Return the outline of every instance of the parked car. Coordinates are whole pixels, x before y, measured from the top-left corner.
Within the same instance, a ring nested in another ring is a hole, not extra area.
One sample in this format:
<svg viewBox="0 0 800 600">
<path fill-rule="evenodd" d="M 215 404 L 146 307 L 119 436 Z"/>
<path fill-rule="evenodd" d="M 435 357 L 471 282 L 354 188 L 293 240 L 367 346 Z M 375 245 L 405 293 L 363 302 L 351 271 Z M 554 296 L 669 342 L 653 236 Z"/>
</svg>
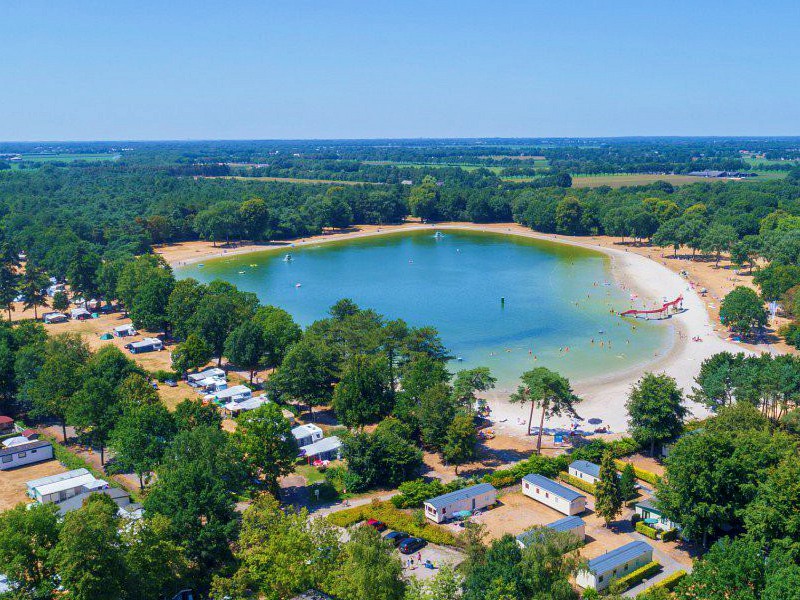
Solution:
<svg viewBox="0 0 800 600">
<path fill-rule="evenodd" d="M 173 380 L 171 379 L 167 379 L 164 381 L 165 385 L 166 385 L 170 387 L 177 387 L 177 383 Z"/>
<path fill-rule="evenodd" d="M 400 542 L 399 547 L 399 551 L 404 554 L 410 554 L 419 550 L 428 544 L 426 541 L 420 538 L 414 537 L 410 537 Z"/>
<path fill-rule="evenodd" d="M 366 523 L 367 525 L 372 527 L 376 529 L 377 531 L 381 532 L 387 529 L 387 527 L 385 523 L 381 521 L 374 519 L 368 519 Z"/>
<path fill-rule="evenodd" d="M 403 540 L 407 539 L 411 536 L 405 532 L 397 531 L 392 531 L 387 534 L 384 539 L 392 542 L 396 548 Z"/>
</svg>

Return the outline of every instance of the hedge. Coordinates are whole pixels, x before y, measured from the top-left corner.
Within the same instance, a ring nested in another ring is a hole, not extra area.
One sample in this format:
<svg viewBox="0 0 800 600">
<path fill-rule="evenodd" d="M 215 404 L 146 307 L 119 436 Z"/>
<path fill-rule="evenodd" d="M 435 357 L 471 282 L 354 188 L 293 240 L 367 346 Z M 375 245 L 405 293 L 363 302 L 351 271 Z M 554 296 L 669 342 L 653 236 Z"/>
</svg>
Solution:
<svg viewBox="0 0 800 600">
<path fill-rule="evenodd" d="M 639 533 L 651 539 L 655 540 L 659 538 L 658 531 L 654 528 L 650 527 L 642 521 L 638 521 L 635 525 L 635 530 Z"/>
<path fill-rule="evenodd" d="M 399 494 L 392 497 L 391 502 L 397 508 L 420 508 L 425 500 L 447 493 L 455 491 L 474 484 L 475 480 L 467 479 L 457 478 L 446 484 L 437 479 L 433 479 L 429 483 L 422 479 L 418 479 L 402 483 L 399 487 Z"/>
<path fill-rule="evenodd" d="M 684 570 L 678 570 L 646 589 L 643 593 L 646 594 L 657 589 L 665 589 L 668 591 L 672 591 L 688 573 Z"/>
<path fill-rule="evenodd" d="M 638 468 L 634 466 L 634 472 L 637 478 L 653 485 L 656 485 L 661 478 L 654 473 Z M 615 462 L 616 466 L 621 470 L 625 468 L 628 463 L 624 461 L 616 459 Z"/>
<path fill-rule="evenodd" d="M 678 536 L 678 530 L 675 528 L 662 532 L 661 537 L 662 541 L 667 542 L 676 540 Z"/>
<path fill-rule="evenodd" d="M 481 481 L 491 484 L 497 488 L 507 487 L 511 485 L 519 484 L 521 479 L 525 476 L 531 474 L 539 474 L 551 478 L 555 478 L 559 473 L 567 468 L 570 460 L 566 455 L 555 457 L 550 457 L 538 455 L 534 455 L 529 458 L 516 464 L 509 468 L 497 470 L 484 476 Z"/>
<path fill-rule="evenodd" d="M 596 486 L 590 483 L 573 476 L 566 472 L 561 472 L 558 477 L 563 481 L 579 489 L 592 495 L 596 495 Z"/>
<path fill-rule="evenodd" d="M 657 562 L 653 561 L 634 571 L 625 576 L 618 579 L 615 583 L 615 587 L 621 591 L 627 590 L 655 574 L 661 569 L 661 565 Z"/>
<path fill-rule="evenodd" d="M 367 505 L 355 507 L 332 513 L 327 517 L 332 524 L 342 527 L 348 527 L 360 522 L 371 518 L 383 521 L 389 529 L 403 531 L 413 536 L 422 538 L 432 543 L 452 546 L 457 545 L 458 541 L 455 535 L 448 530 L 435 524 L 423 521 L 421 525 L 415 523 L 413 515 L 398 509 L 388 502 L 374 502 Z"/>
</svg>

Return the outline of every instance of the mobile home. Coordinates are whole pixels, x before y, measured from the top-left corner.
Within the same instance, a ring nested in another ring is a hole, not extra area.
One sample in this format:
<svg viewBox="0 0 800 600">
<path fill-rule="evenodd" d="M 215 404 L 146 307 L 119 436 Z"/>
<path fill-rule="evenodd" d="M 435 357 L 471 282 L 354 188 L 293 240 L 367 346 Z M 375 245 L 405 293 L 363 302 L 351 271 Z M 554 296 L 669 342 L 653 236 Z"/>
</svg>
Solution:
<svg viewBox="0 0 800 600">
<path fill-rule="evenodd" d="M 37 486 L 32 489 L 33 498 L 42 504 L 63 502 L 77 495 L 89 492 L 102 490 L 109 488 L 108 483 L 103 480 L 98 480 L 91 473 L 61 480 L 46 484 Z"/>
<path fill-rule="evenodd" d="M 314 424 L 305 424 L 293 428 L 292 433 L 296 440 L 298 447 L 304 447 L 322 439 L 324 436 L 321 428 Z"/>
<path fill-rule="evenodd" d="M 452 518 L 455 513 L 462 511 L 471 511 L 482 509 L 495 503 L 497 498 L 497 491 L 491 484 L 482 483 L 432 498 L 424 502 L 425 512 L 426 517 L 436 523 L 440 523 Z"/>
<path fill-rule="evenodd" d="M 90 474 L 87 468 L 80 468 L 61 473 L 32 480 L 26 482 L 27 490 L 27 495 L 34 500 L 36 497 L 36 492 L 35 490 L 43 486 L 62 481 Z"/>
<path fill-rule="evenodd" d="M 581 541 L 585 541 L 585 522 L 579 516 L 568 516 L 553 522 L 546 525 L 545 528 L 561 532 L 568 532 L 573 534 Z M 541 528 L 534 528 L 516 536 L 517 543 L 522 549 L 526 548 L 529 543 L 534 540 Z"/>
<path fill-rule="evenodd" d="M 342 443 L 338 437 L 333 436 L 328 438 L 324 438 L 304 447 L 300 448 L 300 454 L 308 459 L 309 463 L 318 460 L 322 461 L 327 460 L 337 460 L 341 458 L 341 449 Z"/>
<path fill-rule="evenodd" d="M 592 559 L 588 563 L 586 569 L 579 571 L 576 577 L 576 583 L 583 588 L 593 588 L 599 591 L 605 590 L 613 580 L 618 579 L 652 562 L 652 546 L 642 541 L 633 541 L 623 546 Z"/>
<path fill-rule="evenodd" d="M 232 417 L 236 417 L 239 413 L 257 409 L 270 401 L 263 395 L 256 397 L 252 397 L 236 401 L 231 401 L 224 405 L 223 410 L 224 413 Z"/>
<path fill-rule="evenodd" d="M 90 312 L 84 307 L 78 307 L 80 308 L 70 309 L 70 318 L 76 320 L 83 320 L 90 319 L 92 316 Z"/>
<path fill-rule="evenodd" d="M 210 368 L 200 372 L 187 375 L 187 381 L 190 386 L 196 386 L 205 379 L 215 378 L 224 380 L 226 376 L 224 369 L 214 367 L 216 368 Z"/>
<path fill-rule="evenodd" d="M 42 315 L 42 319 L 45 324 L 62 323 L 68 321 L 68 317 L 64 314 L 59 312 L 49 312 Z"/>
<path fill-rule="evenodd" d="M 569 475 L 575 477 L 593 485 L 596 484 L 600 477 L 600 468 L 597 464 L 584 460 L 576 460 L 569 465 L 568 470 Z"/>
<path fill-rule="evenodd" d="M 583 512 L 586 508 L 586 497 L 579 493 L 539 474 L 530 474 L 522 478 L 522 493 L 566 515 L 574 515 Z"/>
<path fill-rule="evenodd" d="M 249 387 L 242 385 L 236 385 L 212 394 L 207 395 L 204 399 L 208 401 L 215 401 L 221 404 L 225 404 L 229 402 L 234 402 L 244 400 L 252 397 L 252 391 Z"/>
<path fill-rule="evenodd" d="M 49 442 L 41 440 L 27 442 L 9 447 L 0 448 L 0 470 L 9 470 L 15 468 L 37 463 L 52 459 L 54 455 L 52 446 Z"/>
<path fill-rule="evenodd" d="M 656 497 L 636 503 L 634 506 L 635 512 L 652 527 L 658 529 L 666 531 L 673 529 L 680 529 L 679 524 L 673 522 L 664 515 L 663 511 L 656 506 L 657 501 Z"/>
<path fill-rule="evenodd" d="M 137 333 L 132 324 L 127 324 L 125 325 L 121 325 L 113 328 L 113 335 L 120 338 L 125 337 L 133 336 Z"/>
<path fill-rule="evenodd" d="M 163 349 L 163 342 L 157 338 L 144 338 L 142 340 L 128 344 L 126 346 L 132 354 L 160 351 Z"/>
</svg>

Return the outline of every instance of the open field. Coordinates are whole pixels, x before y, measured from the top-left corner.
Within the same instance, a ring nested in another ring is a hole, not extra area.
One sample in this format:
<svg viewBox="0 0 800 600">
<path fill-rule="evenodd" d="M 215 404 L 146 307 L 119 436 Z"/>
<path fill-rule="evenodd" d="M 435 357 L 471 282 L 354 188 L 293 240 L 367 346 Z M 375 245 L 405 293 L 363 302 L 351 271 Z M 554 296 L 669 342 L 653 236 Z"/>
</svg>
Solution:
<svg viewBox="0 0 800 600">
<path fill-rule="evenodd" d="M 346 185 L 384 185 L 386 184 L 376 182 L 354 181 L 331 180 L 317 179 L 282 177 L 270 177 L 266 176 L 258 177 L 230 176 L 203 176 L 204 179 L 232 179 L 244 181 L 264 181 L 289 183 L 308 184 Z"/>
<path fill-rule="evenodd" d="M 61 473 L 68 471 L 56 459 L 43 462 L 7 471 L 0 472 L 0 511 L 11 509 L 21 502 L 28 503 L 32 501 L 26 494 L 25 482 L 32 480 Z"/>
<path fill-rule="evenodd" d="M 115 160 L 119 158 L 120 154 L 98 153 L 79 154 L 75 153 L 53 154 L 38 154 L 32 153 L 30 154 L 21 154 L 20 156 L 23 161 L 30 162 L 71 162 L 80 160 L 93 161 L 102 161 Z"/>
<path fill-rule="evenodd" d="M 389 165 L 398 167 L 421 168 L 450 168 L 457 167 L 469 172 L 484 168 L 489 170 L 497 174 L 506 167 L 496 166 L 489 166 L 461 163 L 422 163 L 406 162 L 384 161 L 364 161 L 364 164 L 381 165 Z"/>
</svg>

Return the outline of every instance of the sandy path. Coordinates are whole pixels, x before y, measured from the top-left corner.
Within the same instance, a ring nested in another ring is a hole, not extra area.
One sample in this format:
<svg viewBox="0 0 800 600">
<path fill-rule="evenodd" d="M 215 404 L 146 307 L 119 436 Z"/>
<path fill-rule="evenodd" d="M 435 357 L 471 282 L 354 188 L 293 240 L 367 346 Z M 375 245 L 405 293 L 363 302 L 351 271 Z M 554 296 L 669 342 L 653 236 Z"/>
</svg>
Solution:
<svg viewBox="0 0 800 600">
<path fill-rule="evenodd" d="M 638 294 L 643 302 L 651 306 L 683 294 L 685 312 L 672 318 L 670 323 L 677 331 L 672 346 L 664 355 L 657 356 L 637 367 L 612 373 L 607 377 L 575 382 L 575 391 L 583 398 L 578 411 L 584 419 L 599 418 L 614 431 L 624 431 L 627 421 L 625 404 L 631 385 L 647 371 L 663 372 L 675 378 L 685 392 L 689 392 L 703 360 L 716 353 L 724 351 L 753 351 L 751 347 L 727 341 L 720 336 L 712 323 L 708 304 L 677 271 L 635 249 L 629 251 L 615 247 L 611 238 L 578 238 L 537 233 L 517 224 L 490 224 L 438 223 L 434 225 L 408 223 L 394 226 L 361 226 L 347 232 L 317 236 L 290 242 L 297 246 L 311 245 L 347 239 L 424 229 L 456 229 L 504 233 L 590 248 L 610 256 L 613 275 L 620 284 Z M 178 266 L 230 255 L 269 249 L 285 249 L 289 243 L 269 245 L 244 245 L 231 249 L 214 248 L 210 242 L 189 242 L 157 249 L 171 265 Z M 526 433 L 529 409 L 509 404 L 507 391 L 487 395 L 498 430 L 513 435 Z M 708 414 L 702 406 L 689 402 L 693 416 L 701 417 Z M 568 420 L 558 418 L 547 422 L 548 427 L 568 425 Z M 696 337 L 702 338 L 701 342 L 691 341 Z"/>
</svg>

